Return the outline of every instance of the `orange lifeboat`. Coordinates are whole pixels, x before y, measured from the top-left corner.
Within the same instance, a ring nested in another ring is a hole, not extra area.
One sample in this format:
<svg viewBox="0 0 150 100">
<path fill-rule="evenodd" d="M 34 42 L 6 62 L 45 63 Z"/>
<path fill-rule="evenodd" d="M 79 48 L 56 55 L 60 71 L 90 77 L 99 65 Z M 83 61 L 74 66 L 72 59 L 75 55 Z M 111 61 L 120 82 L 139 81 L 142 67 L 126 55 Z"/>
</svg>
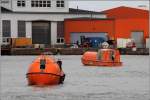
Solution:
<svg viewBox="0 0 150 100">
<path fill-rule="evenodd" d="M 36 58 L 30 66 L 28 71 L 26 75 L 27 76 L 28 84 L 29 85 L 50 85 L 59 84 L 63 83 L 65 76 L 65 75 L 61 68 L 61 61 L 54 62 L 56 61 L 51 57 L 47 55 L 43 55 L 39 56 L 37 59 Z"/>
<path fill-rule="evenodd" d="M 120 55 L 119 50 L 115 49 L 101 49 L 97 52 L 85 52 L 82 57 L 81 59 L 83 64 L 85 65 L 98 66 L 111 66 L 109 67 L 114 66 L 121 66 L 122 64 L 122 62 L 120 62 Z"/>
</svg>

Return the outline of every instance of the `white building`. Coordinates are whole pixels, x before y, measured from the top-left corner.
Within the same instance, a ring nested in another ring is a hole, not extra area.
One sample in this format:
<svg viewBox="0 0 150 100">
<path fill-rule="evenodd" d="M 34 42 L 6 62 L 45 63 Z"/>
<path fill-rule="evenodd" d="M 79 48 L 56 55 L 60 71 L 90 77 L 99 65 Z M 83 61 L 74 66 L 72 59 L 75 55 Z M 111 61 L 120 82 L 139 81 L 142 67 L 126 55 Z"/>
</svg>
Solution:
<svg viewBox="0 0 150 100">
<path fill-rule="evenodd" d="M 87 17 L 91 17 L 91 15 L 95 18 L 106 18 L 106 16 L 104 14 L 100 13 L 82 10 L 69 8 L 69 1 L 67 0 L 2 0 L 1 3 L 1 19 L 2 25 L 0 28 L 2 30 L 2 34 L 3 42 L 7 42 L 5 40 L 5 38 L 17 38 L 22 37 L 31 38 L 33 44 L 47 44 L 52 45 L 64 43 L 64 39 L 63 41 L 64 36 L 63 27 L 65 27 L 63 23 L 64 21 L 64 19 L 70 18 Z"/>
</svg>

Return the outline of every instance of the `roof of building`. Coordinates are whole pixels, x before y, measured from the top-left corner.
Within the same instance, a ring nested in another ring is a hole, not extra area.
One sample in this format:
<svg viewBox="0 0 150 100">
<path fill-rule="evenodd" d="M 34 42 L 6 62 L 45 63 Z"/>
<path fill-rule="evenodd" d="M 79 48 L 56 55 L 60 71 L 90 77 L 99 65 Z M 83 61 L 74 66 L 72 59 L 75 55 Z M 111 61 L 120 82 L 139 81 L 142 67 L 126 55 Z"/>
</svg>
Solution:
<svg viewBox="0 0 150 100">
<path fill-rule="evenodd" d="M 69 12 L 23 12 L 25 11 L 19 12 L 13 12 L 13 11 L 3 7 L 1 7 L 2 14 L 3 13 L 21 13 L 26 14 L 24 13 L 31 14 L 105 14 L 103 13 L 92 11 L 85 10 L 79 9 L 69 8 Z"/>
<path fill-rule="evenodd" d="M 135 8 L 130 7 L 120 6 L 121 7 L 114 8 L 107 10 L 101 12 L 107 14 L 107 17 L 110 18 L 118 18 L 116 19 L 121 18 L 148 18 L 149 16 L 149 12 L 150 11 L 146 10 Z"/>
<path fill-rule="evenodd" d="M 12 12 L 12 11 L 6 8 L 2 7 L 1 8 L 1 12 L 5 12 L 3 13 L 8 12 Z"/>
<path fill-rule="evenodd" d="M 94 14 L 97 13 L 95 14 L 100 14 L 100 12 L 92 11 L 79 9 L 69 8 L 69 13 L 79 13 L 86 14 L 87 13 L 92 14 L 90 13 Z"/>
<path fill-rule="evenodd" d="M 68 18 L 64 20 L 71 20 L 76 21 L 81 20 L 79 21 L 84 20 L 114 20 L 114 18 L 98 18 L 86 17 L 80 17 L 76 18 Z"/>
</svg>

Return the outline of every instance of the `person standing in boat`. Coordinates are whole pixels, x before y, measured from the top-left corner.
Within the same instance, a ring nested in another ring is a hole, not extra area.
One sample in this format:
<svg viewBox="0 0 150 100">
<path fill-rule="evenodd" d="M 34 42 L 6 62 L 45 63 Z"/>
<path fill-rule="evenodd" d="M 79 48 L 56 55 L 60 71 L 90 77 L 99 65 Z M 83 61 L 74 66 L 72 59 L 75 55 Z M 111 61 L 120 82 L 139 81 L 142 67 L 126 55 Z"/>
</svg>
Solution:
<svg viewBox="0 0 150 100">
<path fill-rule="evenodd" d="M 115 57 L 115 55 L 113 49 L 110 53 L 110 58 L 114 63 Z"/>
<path fill-rule="evenodd" d="M 97 59 L 100 60 L 102 59 L 102 53 L 101 49 L 108 49 L 109 48 L 109 44 L 107 42 L 103 42 L 102 44 L 102 48 L 99 48 L 98 51 L 97 55 Z"/>
<path fill-rule="evenodd" d="M 61 84 L 62 84 L 65 78 L 65 75 L 62 71 L 62 62 L 59 58 L 57 61 L 57 63 L 59 67 L 61 72 L 61 76 L 59 82 Z"/>
<path fill-rule="evenodd" d="M 62 62 L 59 58 L 57 61 L 58 67 L 59 65 L 60 70 L 62 70 Z"/>
<path fill-rule="evenodd" d="M 42 59 L 40 59 L 40 66 L 41 72 L 44 72 L 44 70 L 46 67 L 46 59 L 44 58 Z"/>
</svg>

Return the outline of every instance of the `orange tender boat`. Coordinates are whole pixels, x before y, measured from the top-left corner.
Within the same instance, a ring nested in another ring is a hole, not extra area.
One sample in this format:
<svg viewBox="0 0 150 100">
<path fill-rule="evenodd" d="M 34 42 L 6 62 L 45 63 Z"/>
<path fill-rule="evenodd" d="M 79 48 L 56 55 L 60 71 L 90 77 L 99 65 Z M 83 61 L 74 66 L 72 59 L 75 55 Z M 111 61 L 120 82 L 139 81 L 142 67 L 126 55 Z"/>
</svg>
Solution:
<svg viewBox="0 0 150 100">
<path fill-rule="evenodd" d="M 30 66 L 27 74 L 26 74 L 28 82 L 28 85 L 50 85 L 59 84 L 63 83 L 65 76 L 64 72 L 62 71 L 60 65 L 59 67 L 59 63 L 58 65 L 53 58 L 47 55 L 43 55 L 39 56 L 37 59 L 36 58 Z"/>
<path fill-rule="evenodd" d="M 98 66 L 111 66 L 109 67 L 114 66 L 121 66 L 122 64 L 122 62 L 120 62 L 120 55 L 119 50 L 115 49 L 101 49 L 97 52 L 85 52 L 82 57 L 81 59 L 83 64 L 85 65 Z"/>
</svg>

